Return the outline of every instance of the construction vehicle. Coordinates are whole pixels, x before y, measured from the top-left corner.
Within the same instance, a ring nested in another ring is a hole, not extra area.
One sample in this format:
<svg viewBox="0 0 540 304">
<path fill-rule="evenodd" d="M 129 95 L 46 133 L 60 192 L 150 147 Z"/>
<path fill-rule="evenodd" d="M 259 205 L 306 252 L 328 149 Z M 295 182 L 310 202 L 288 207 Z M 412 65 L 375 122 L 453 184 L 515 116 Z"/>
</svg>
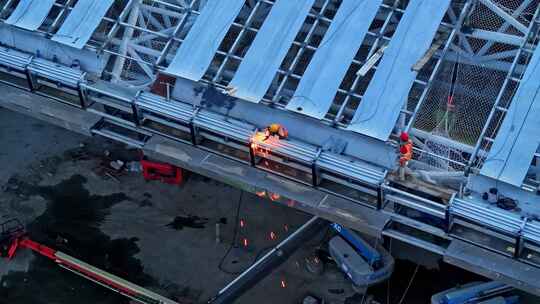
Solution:
<svg viewBox="0 0 540 304">
<path fill-rule="evenodd" d="M 514 294 L 515 290 L 514 288 L 503 283 L 493 281 L 491 282 L 475 282 L 467 284 L 463 286 L 444 291 L 433 296 L 431 300 L 431 304 L 519 304 L 519 296 Z"/>
<path fill-rule="evenodd" d="M 0 242 L 1 256 L 10 260 L 14 258 L 17 251 L 23 248 L 29 249 L 42 256 L 51 260 L 60 267 L 72 272 L 97 284 L 107 288 L 139 303 L 148 304 L 178 304 L 178 303 L 151 291 L 127 281 L 119 277 L 97 268 L 71 256 L 34 241 L 27 234 L 24 227 L 20 221 L 16 219 L 11 219 L 1 224 Z"/>
<path fill-rule="evenodd" d="M 359 236 L 359 235 L 337 223 L 334 223 L 330 225 L 338 234 L 329 241 L 329 248 L 330 254 L 343 272 L 348 276 L 355 286 L 363 287 L 373 285 L 387 280 L 392 274 L 394 266 L 394 258 L 381 246 L 373 246 Z"/>
</svg>

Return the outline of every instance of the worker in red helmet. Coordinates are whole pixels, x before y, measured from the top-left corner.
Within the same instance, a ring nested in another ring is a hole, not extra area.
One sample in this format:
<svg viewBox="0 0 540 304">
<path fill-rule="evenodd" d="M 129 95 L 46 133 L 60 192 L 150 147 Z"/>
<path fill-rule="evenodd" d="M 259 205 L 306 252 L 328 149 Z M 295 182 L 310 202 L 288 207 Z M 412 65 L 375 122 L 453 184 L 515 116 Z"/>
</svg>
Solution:
<svg viewBox="0 0 540 304">
<path fill-rule="evenodd" d="M 400 155 L 399 164 L 400 166 L 399 171 L 399 175 L 401 180 L 405 180 L 405 172 L 409 162 L 412 159 L 413 155 L 413 144 L 407 132 L 402 132 L 400 135 L 400 150 L 399 148 Z"/>
</svg>

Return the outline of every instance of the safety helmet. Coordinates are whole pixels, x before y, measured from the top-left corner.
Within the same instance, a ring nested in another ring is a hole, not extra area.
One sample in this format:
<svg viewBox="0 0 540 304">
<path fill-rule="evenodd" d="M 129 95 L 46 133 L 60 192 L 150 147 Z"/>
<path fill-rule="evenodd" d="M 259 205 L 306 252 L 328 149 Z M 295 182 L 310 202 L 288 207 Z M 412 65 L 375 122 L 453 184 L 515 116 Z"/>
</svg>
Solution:
<svg viewBox="0 0 540 304">
<path fill-rule="evenodd" d="M 402 132 L 400 135 L 400 140 L 405 142 L 409 141 L 409 134 L 406 132 Z"/>
<path fill-rule="evenodd" d="M 269 131 L 272 133 L 278 133 L 281 127 L 279 124 L 274 123 L 269 126 Z"/>
</svg>

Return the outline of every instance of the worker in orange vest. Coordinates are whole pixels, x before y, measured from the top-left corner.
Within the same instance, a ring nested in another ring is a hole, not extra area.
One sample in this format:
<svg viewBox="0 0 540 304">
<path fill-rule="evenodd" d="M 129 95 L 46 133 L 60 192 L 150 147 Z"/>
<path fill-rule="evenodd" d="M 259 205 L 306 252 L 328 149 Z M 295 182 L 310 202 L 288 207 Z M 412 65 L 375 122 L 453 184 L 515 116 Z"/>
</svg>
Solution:
<svg viewBox="0 0 540 304">
<path fill-rule="evenodd" d="M 276 123 L 273 123 L 266 128 L 265 133 L 266 138 L 268 138 L 271 136 L 276 136 L 281 139 L 285 139 L 288 137 L 288 133 L 287 129 L 280 124 Z"/>
<path fill-rule="evenodd" d="M 400 178 L 401 180 L 405 180 L 405 172 L 409 161 L 412 159 L 413 155 L 413 144 L 407 132 L 402 132 L 400 135 L 400 157 L 399 161 L 400 167 L 399 172 Z"/>
</svg>

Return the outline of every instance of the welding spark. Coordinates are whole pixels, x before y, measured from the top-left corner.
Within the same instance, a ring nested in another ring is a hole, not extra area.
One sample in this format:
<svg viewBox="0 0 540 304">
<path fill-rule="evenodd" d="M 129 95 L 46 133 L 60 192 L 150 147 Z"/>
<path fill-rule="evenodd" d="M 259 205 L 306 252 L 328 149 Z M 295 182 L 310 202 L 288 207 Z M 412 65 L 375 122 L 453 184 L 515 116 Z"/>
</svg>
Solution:
<svg viewBox="0 0 540 304">
<path fill-rule="evenodd" d="M 271 201 L 276 201 L 280 199 L 281 198 L 280 194 L 276 193 L 269 193 L 269 197 Z"/>
<path fill-rule="evenodd" d="M 253 148 L 253 143 L 257 148 L 257 143 L 262 142 L 266 139 L 266 136 L 264 132 L 257 132 L 251 137 L 250 141 L 252 142 L 252 146 Z"/>
</svg>

